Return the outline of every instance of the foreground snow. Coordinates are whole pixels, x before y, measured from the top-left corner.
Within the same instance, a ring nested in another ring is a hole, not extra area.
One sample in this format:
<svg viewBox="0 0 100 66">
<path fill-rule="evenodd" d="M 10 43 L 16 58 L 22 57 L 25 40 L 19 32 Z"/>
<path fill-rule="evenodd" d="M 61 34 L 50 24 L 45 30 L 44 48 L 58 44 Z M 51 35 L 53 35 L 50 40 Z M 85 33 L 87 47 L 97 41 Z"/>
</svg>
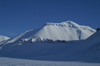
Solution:
<svg viewBox="0 0 100 66">
<path fill-rule="evenodd" d="M 34 60 L 20 59 L 12 58 L 0 57 L 0 66 L 100 66 L 100 63 L 90 63 L 76 62 L 62 61 L 45 61 L 41 60 L 43 61 L 39 60 Z"/>
</svg>

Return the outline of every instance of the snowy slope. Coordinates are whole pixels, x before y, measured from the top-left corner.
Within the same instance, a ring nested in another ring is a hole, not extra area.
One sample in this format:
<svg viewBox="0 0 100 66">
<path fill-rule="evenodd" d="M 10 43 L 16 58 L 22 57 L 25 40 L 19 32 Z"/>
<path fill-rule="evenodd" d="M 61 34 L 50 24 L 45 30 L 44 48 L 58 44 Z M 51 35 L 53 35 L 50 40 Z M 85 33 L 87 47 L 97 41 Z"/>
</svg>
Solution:
<svg viewBox="0 0 100 66">
<path fill-rule="evenodd" d="M 5 36 L 1 35 L 0 36 L 0 42 L 6 40 L 10 39 L 9 38 Z"/>
<path fill-rule="evenodd" d="M 0 57 L 0 66 L 100 66 L 100 63 L 87 63 L 77 62 L 63 61 L 48 61 L 38 60 L 34 60 L 20 59 L 12 58 Z"/>
<path fill-rule="evenodd" d="M 84 51 L 88 52 L 86 51 L 96 52 L 100 52 L 100 31 L 98 31 L 92 35 L 81 44 L 78 45 L 72 48 L 69 52 L 72 53 Z M 74 51 L 72 50 L 75 49 Z M 77 48 L 78 47 L 80 48 Z M 72 51 L 74 52 L 71 52 Z"/>
<path fill-rule="evenodd" d="M 87 38 L 95 32 L 95 30 L 87 26 L 82 26 L 75 23 L 71 21 L 65 21 L 67 22 L 57 23 L 49 23 L 43 24 L 45 25 L 41 27 L 41 28 L 33 30 L 30 30 L 18 35 L 18 36 L 15 37 L 9 40 L 8 43 L 17 42 L 21 40 L 21 39 L 25 39 L 27 41 L 31 39 L 32 38 L 36 39 L 39 38 L 49 39 L 56 40 L 65 40 L 69 41 L 74 40 L 83 40 Z"/>
<path fill-rule="evenodd" d="M 48 43 L 44 42 L 46 43 L 38 42 L 32 42 L 34 43 L 24 42 L 23 44 L 15 43 L 5 45 L 1 46 L 0 55 L 0 56 L 15 57 L 21 58 L 36 59 L 46 59 L 43 57 L 49 57 L 51 55 L 65 51 L 71 48 L 76 45 L 77 45 L 78 42 L 76 41 L 72 43 L 71 42 L 63 43 L 59 43 L 55 42 L 52 44 L 53 43 Z"/>
<path fill-rule="evenodd" d="M 63 53 L 64 55 L 68 54 L 66 55 L 74 59 L 88 61 L 95 62 L 99 62 L 100 64 L 100 31 L 98 31 L 92 35 L 82 43 L 77 45 L 70 49 L 64 52 L 59 53 L 59 54 Z M 58 55 L 61 56 L 63 55 Z"/>
</svg>

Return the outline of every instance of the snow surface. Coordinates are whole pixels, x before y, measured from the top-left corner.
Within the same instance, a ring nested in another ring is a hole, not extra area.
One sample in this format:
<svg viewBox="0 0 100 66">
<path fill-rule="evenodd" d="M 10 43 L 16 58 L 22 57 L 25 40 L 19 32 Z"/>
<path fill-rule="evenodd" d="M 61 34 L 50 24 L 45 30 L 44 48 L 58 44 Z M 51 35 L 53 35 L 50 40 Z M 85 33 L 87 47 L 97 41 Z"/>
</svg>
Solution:
<svg viewBox="0 0 100 66">
<path fill-rule="evenodd" d="M 74 52 L 76 52 L 85 51 L 83 52 L 87 51 L 85 52 L 89 51 L 94 53 L 99 52 L 100 52 L 100 31 L 98 31 L 92 35 L 82 43 L 74 47 L 69 51 L 70 53 L 72 49 L 72 52 L 74 48 L 75 49 L 77 50 L 74 50 Z M 80 48 L 77 48 L 78 47 Z M 91 54 L 91 53 L 90 52 L 90 54 Z"/>
<path fill-rule="evenodd" d="M 98 31 L 95 33 L 87 39 L 85 40 L 83 40 L 85 41 L 81 43 L 68 50 L 65 52 L 64 53 L 62 51 L 60 54 L 62 53 L 65 55 L 65 54 L 69 54 L 66 56 L 70 55 L 72 57 L 69 59 L 74 58 L 72 59 L 83 60 L 84 62 L 84 59 L 86 63 L 87 61 L 92 62 L 96 62 L 100 63 L 100 31 Z M 59 55 L 59 56 L 63 56 L 63 55 Z"/>
<path fill-rule="evenodd" d="M 12 58 L 0 57 L 0 66 L 100 66 L 100 63 L 89 63 L 75 62 L 70 62 L 68 61 L 69 62 L 63 61 L 45 61 L 41 60 L 43 61 L 39 60 L 34 60 L 20 59 Z"/>
</svg>

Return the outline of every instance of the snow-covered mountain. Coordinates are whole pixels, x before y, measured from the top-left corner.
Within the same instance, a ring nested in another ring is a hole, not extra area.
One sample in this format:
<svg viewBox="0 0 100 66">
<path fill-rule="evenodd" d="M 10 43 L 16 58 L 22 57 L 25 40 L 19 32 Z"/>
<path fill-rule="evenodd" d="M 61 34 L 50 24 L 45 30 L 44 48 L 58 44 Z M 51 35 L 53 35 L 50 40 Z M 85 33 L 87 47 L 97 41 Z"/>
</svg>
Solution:
<svg viewBox="0 0 100 66">
<path fill-rule="evenodd" d="M 30 30 L 20 34 L 15 37 L 11 39 L 10 39 L 8 43 L 14 42 L 18 41 L 17 42 L 21 40 L 21 39 L 25 39 L 25 41 L 27 41 L 33 38 L 34 39 L 40 38 L 45 39 L 60 40 L 64 40 L 68 41 L 75 40 L 83 40 L 87 38 L 95 32 L 95 30 L 87 26 L 82 26 L 75 23 L 71 21 L 65 21 L 67 22 L 57 23 L 48 23 L 44 24 L 41 28 L 33 30 Z"/>
<path fill-rule="evenodd" d="M 0 42 L 6 40 L 10 39 L 8 38 L 10 37 L 8 37 L 1 35 L 0 36 Z"/>
<path fill-rule="evenodd" d="M 44 60 L 61 61 L 84 61 L 91 62 L 91 60 L 97 62 L 100 60 L 100 56 L 99 58 L 100 52 L 100 44 L 99 46 L 100 40 L 100 31 L 97 31 L 87 26 L 82 26 L 75 23 L 71 21 L 65 21 L 67 22 L 57 23 L 46 23 L 45 25 L 38 29 L 34 30 L 30 30 L 16 36 L 10 39 L 4 43 L 0 45 L 0 56 L 7 57 L 22 58 L 26 59 L 39 60 Z M 41 42 L 39 38 L 43 39 L 42 40 Z M 32 42 L 29 41 L 32 39 Z M 38 41 L 35 40 L 38 39 Z M 85 41 L 80 41 L 83 40 Z M 91 35 L 93 36 L 90 36 Z M 86 39 L 87 38 L 89 39 Z M 91 54 L 88 54 L 89 53 Z"/>
</svg>

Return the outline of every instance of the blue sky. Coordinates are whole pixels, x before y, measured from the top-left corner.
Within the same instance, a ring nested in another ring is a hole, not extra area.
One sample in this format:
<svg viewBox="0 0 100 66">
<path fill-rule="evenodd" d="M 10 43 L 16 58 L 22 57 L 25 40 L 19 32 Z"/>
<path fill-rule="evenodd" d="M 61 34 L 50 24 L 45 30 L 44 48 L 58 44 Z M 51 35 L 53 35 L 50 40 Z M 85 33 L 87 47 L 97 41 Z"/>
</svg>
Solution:
<svg viewBox="0 0 100 66">
<path fill-rule="evenodd" d="M 81 25 L 86 25 L 91 27 L 95 29 L 98 27 L 100 27 L 100 0 L 0 0 L 0 35 L 4 35 L 10 37 L 12 37 L 18 34 L 28 30 L 35 29 L 41 27 L 44 23 L 49 22 L 59 23 L 65 21 L 70 20 L 75 22 Z"/>
</svg>

